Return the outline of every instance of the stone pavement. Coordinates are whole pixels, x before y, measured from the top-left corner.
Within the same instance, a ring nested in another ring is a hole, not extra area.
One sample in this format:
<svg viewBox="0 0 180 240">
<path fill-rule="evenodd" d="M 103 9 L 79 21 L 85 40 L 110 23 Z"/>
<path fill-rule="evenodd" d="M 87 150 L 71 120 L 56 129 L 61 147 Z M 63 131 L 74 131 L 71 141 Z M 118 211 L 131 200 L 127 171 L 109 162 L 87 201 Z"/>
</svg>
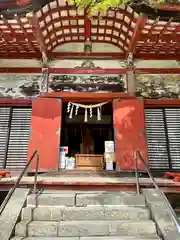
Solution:
<svg viewBox="0 0 180 240">
<path fill-rule="evenodd" d="M 47 182 L 52 182 L 59 183 L 57 182 L 73 183 L 77 182 L 82 183 L 82 182 L 91 183 L 112 183 L 118 184 L 116 183 L 132 184 L 136 183 L 136 181 L 135 177 L 113 177 L 91 176 L 66 176 L 45 176 L 39 175 L 38 178 L 38 182 L 44 183 Z M 155 179 L 158 184 L 169 185 L 173 185 L 175 184 L 180 186 L 180 183 L 174 183 L 171 179 L 155 178 Z M 17 180 L 18 176 L 13 176 L 15 177 L 0 179 L 0 183 L 6 183 L 14 182 Z M 27 176 L 29 177 L 23 177 L 21 182 L 32 183 L 34 182 L 34 177 L 32 176 Z M 143 184 L 151 184 L 152 182 L 150 178 L 140 178 L 139 181 Z"/>
</svg>

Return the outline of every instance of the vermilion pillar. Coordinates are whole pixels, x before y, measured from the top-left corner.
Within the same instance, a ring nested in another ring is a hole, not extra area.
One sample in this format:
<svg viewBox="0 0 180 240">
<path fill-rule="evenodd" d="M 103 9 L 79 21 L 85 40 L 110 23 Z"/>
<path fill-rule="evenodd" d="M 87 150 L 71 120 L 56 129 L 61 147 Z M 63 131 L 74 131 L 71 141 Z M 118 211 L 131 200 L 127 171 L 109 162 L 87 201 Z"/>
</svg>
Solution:
<svg viewBox="0 0 180 240">
<path fill-rule="evenodd" d="M 60 139 L 61 127 L 61 118 L 62 104 L 60 99 L 52 98 L 38 98 L 33 102 L 32 106 L 31 129 L 31 134 L 29 142 L 28 159 L 30 158 L 35 150 L 38 150 L 39 154 L 40 163 L 39 164 L 39 172 L 45 172 L 51 170 L 57 170 L 59 166 Z M 30 166 L 30 170 L 31 168 L 33 172 L 35 168 L 35 159 Z"/>
<path fill-rule="evenodd" d="M 114 108 L 113 112 L 114 124 L 115 140 L 115 144 L 116 160 L 117 170 L 134 170 L 134 160 L 133 158 L 135 150 L 136 152 L 138 149 L 146 161 L 147 159 L 147 145 L 145 133 L 145 124 L 144 109 L 144 105 L 141 99 L 134 98 L 136 99 L 122 99 L 114 101 Z M 141 162 L 138 162 L 139 169 L 143 169 L 144 167 Z"/>
</svg>

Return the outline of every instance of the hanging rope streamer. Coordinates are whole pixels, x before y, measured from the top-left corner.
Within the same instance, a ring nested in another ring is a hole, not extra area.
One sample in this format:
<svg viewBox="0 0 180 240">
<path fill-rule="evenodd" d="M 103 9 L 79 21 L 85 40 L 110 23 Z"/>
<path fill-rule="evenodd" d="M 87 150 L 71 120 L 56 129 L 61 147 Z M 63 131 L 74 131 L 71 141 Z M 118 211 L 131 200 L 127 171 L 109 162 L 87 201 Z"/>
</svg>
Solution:
<svg viewBox="0 0 180 240">
<path fill-rule="evenodd" d="M 102 106 L 108 103 L 109 102 L 105 102 L 92 105 L 93 104 L 87 105 L 77 103 L 69 102 L 67 108 L 67 113 L 69 113 L 69 118 L 72 119 L 74 107 L 76 107 L 75 111 L 75 115 L 79 114 L 78 113 L 79 106 L 80 107 L 85 109 L 84 123 L 85 122 L 89 121 L 88 120 L 88 108 L 89 110 L 89 115 L 91 119 L 93 115 L 93 113 L 92 109 L 97 107 L 97 119 L 99 122 L 102 118 L 101 117 L 101 112 Z"/>
<path fill-rule="evenodd" d="M 87 122 L 88 120 L 88 115 L 87 108 L 85 108 L 85 115 L 84 122 Z"/>
<path fill-rule="evenodd" d="M 67 113 L 70 113 L 71 103 L 72 102 L 69 102 L 67 108 Z"/>
<path fill-rule="evenodd" d="M 71 110 L 69 116 L 70 119 L 72 119 L 73 112 L 74 106 L 75 105 L 72 105 Z"/>
</svg>

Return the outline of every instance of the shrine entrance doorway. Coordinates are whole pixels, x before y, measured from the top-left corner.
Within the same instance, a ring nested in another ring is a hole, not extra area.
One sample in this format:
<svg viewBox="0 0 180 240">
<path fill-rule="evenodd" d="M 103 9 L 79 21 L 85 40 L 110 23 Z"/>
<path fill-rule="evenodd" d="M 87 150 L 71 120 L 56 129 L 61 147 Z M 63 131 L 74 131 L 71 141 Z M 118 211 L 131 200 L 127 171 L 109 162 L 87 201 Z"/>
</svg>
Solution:
<svg viewBox="0 0 180 240">
<path fill-rule="evenodd" d="M 113 107 L 112 102 L 95 103 L 91 104 L 85 102 L 81 103 L 63 103 L 62 112 L 61 144 L 60 151 L 60 168 L 67 169 L 94 170 L 108 170 L 107 167 L 111 170 L 115 170 L 116 166 L 115 162 L 114 149 L 114 141 L 113 118 Z M 107 163 L 107 158 L 109 159 L 109 163 Z"/>
</svg>

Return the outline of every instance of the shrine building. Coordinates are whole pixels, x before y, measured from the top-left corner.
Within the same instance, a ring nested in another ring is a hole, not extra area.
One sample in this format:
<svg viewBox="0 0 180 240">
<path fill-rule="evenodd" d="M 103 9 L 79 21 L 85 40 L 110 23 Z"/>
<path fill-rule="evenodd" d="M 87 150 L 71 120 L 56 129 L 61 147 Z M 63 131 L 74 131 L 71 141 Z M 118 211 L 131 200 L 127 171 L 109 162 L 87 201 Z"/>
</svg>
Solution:
<svg viewBox="0 0 180 240">
<path fill-rule="evenodd" d="M 180 7 L 166 4 L 161 5 L 155 10 L 142 4 L 137 7 L 123 5 L 114 10 L 110 9 L 105 16 L 96 15 L 90 20 L 86 10 L 78 9 L 68 1 L 60 0 L 23 1 L 4 0 L 0 4 L 0 164 L 1 170 L 15 171 L 23 169 L 35 150 L 39 152 L 39 173 L 64 170 L 103 171 L 130 172 L 134 171 L 134 152 L 139 151 L 148 164 L 151 171 L 163 173 L 167 171 L 176 172 L 180 171 L 180 22 Z M 33 174 L 35 168 L 35 160 L 30 165 L 28 171 Z M 138 166 L 143 172 L 144 165 L 139 161 Z"/>
</svg>

